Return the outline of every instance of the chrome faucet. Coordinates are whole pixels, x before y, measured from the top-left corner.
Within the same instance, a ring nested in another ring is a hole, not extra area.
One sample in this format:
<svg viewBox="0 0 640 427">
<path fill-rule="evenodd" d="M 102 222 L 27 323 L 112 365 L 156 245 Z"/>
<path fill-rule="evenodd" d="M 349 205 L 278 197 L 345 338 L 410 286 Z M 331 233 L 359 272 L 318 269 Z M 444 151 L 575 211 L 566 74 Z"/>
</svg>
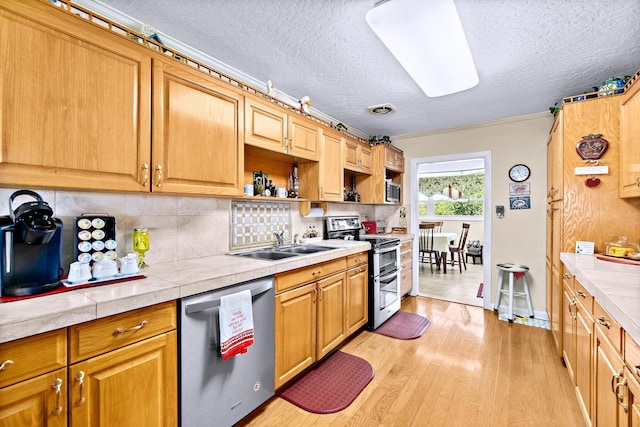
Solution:
<svg viewBox="0 0 640 427">
<path fill-rule="evenodd" d="M 284 230 L 281 230 L 283 231 L 273 233 L 277 240 L 277 242 L 276 246 L 279 247 L 284 245 Z"/>
</svg>

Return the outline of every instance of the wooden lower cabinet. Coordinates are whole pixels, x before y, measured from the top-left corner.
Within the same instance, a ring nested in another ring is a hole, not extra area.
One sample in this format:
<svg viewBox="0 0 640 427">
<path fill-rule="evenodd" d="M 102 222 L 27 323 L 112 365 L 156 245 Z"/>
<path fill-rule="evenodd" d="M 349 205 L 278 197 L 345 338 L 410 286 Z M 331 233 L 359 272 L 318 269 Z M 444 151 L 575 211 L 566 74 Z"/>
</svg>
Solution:
<svg viewBox="0 0 640 427">
<path fill-rule="evenodd" d="M 68 413 L 66 372 L 67 358 L 67 337 L 66 328 L 53 331 L 0 344 L 0 427 L 29 426 L 66 426 Z"/>
<path fill-rule="evenodd" d="M 317 283 L 318 298 L 317 319 L 317 360 L 321 359 L 339 345 L 347 337 L 346 322 L 346 273 L 341 273 L 322 280 Z"/>
<path fill-rule="evenodd" d="M 332 351 L 350 335 L 367 323 L 368 285 L 367 254 L 365 252 L 276 275 L 275 318 L 275 387 L 279 388 Z M 297 280 L 299 285 L 293 285 Z"/>
<path fill-rule="evenodd" d="M 275 387 L 279 387 L 313 364 L 316 359 L 315 354 L 317 323 L 317 289 L 315 283 L 312 283 L 275 296 L 275 346 L 276 350 L 275 359 Z"/>
<path fill-rule="evenodd" d="M 592 408 L 591 410 L 592 379 L 593 328 L 594 323 L 590 312 L 578 303 L 576 315 L 576 355 L 575 378 L 576 390 L 578 401 L 587 425 L 592 425 Z M 581 297 L 577 296 L 578 300 Z"/>
<path fill-rule="evenodd" d="M 19 426 L 40 427 L 67 427 L 67 394 L 66 367 L 53 372 L 35 377 L 4 388 L 0 389 L 0 427 L 15 427 Z"/>
<path fill-rule="evenodd" d="M 624 409 L 618 403 L 618 396 L 615 391 L 617 390 L 619 394 L 624 382 L 623 373 L 624 363 L 620 354 L 608 340 L 600 325 L 597 325 L 595 329 L 595 359 L 594 363 L 595 425 L 599 427 L 603 427 L 626 426 L 625 413 Z"/>
<path fill-rule="evenodd" d="M 358 330 L 368 322 L 368 268 L 367 263 L 351 269 L 346 272 L 346 293 L 347 297 L 346 304 L 347 336 L 349 336 Z M 363 257 L 366 262 L 366 255 Z"/>
<path fill-rule="evenodd" d="M 576 305 L 577 305 L 572 287 L 565 278 L 563 289 L 563 300 L 562 311 L 563 315 L 562 330 L 562 356 L 570 378 L 575 386 L 575 377 L 576 355 L 575 343 L 576 325 Z"/>
<path fill-rule="evenodd" d="M 4 363 L 0 373 L 0 427 L 33 426 L 61 427 L 94 426 L 168 427 L 177 425 L 177 336 L 176 327 L 175 300 L 164 303 L 5 343 L 0 344 L 0 364 Z"/>
<path fill-rule="evenodd" d="M 177 426 L 177 346 L 176 331 L 172 331 L 124 347 L 70 366 L 68 378 L 69 388 L 69 398 L 70 426 L 120 426 L 124 427 L 153 426 Z"/>
<path fill-rule="evenodd" d="M 402 296 L 409 294 L 412 288 L 412 255 L 413 241 L 409 240 L 401 243 L 400 249 L 401 255 L 401 259 L 400 288 L 400 292 Z"/>
</svg>

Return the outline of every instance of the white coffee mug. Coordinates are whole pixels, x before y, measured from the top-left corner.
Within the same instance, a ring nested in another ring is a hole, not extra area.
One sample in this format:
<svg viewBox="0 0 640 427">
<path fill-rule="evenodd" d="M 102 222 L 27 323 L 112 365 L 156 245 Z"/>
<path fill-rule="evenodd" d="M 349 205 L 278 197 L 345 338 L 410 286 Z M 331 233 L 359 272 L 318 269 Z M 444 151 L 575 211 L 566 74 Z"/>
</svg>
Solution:
<svg viewBox="0 0 640 427">
<path fill-rule="evenodd" d="M 287 190 L 284 188 L 277 188 L 276 193 L 277 197 L 282 198 L 286 198 L 288 194 Z"/>
<path fill-rule="evenodd" d="M 74 262 L 70 264 L 69 272 L 67 280 L 71 283 L 79 283 L 87 281 L 92 278 L 89 264 L 77 262 Z"/>
<path fill-rule="evenodd" d="M 244 195 L 250 196 L 254 196 L 254 185 L 252 184 L 245 184 L 244 187 Z"/>
</svg>

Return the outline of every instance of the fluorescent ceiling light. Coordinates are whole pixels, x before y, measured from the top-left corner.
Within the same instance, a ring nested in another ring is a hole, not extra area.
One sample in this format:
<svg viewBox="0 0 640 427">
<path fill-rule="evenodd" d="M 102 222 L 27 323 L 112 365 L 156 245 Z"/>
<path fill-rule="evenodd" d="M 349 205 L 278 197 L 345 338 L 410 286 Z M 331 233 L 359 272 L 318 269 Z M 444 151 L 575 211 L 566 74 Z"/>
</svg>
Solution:
<svg viewBox="0 0 640 427">
<path fill-rule="evenodd" d="M 479 81 L 471 53 L 453 0 L 389 0 L 368 11 L 366 15 L 366 22 L 424 92 L 428 97 L 437 97 L 462 91 L 474 87 Z"/>
</svg>

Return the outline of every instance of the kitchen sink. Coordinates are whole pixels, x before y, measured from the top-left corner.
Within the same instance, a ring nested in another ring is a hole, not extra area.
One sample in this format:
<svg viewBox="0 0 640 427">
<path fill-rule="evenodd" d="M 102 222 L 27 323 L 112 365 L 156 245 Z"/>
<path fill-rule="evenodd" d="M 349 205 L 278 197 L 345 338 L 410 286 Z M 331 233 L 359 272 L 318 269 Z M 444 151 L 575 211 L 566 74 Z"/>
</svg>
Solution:
<svg viewBox="0 0 640 427">
<path fill-rule="evenodd" d="M 230 253 L 230 255 L 236 255 L 254 259 L 273 260 L 278 260 L 303 255 L 315 253 L 330 250 L 336 248 L 317 245 L 306 245 L 302 246 L 291 246 L 263 248 L 247 251 L 234 253 Z"/>
<path fill-rule="evenodd" d="M 280 252 L 284 252 L 298 254 L 308 254 L 320 252 L 328 250 L 335 249 L 336 248 L 316 245 L 306 245 L 304 246 L 294 246 L 286 247 L 279 249 Z"/>
<path fill-rule="evenodd" d="M 270 251 L 262 250 L 255 251 L 231 254 L 250 258 L 258 259 L 271 260 L 278 260 L 297 256 L 299 254 L 293 253 L 285 252 L 269 250 Z"/>
</svg>

